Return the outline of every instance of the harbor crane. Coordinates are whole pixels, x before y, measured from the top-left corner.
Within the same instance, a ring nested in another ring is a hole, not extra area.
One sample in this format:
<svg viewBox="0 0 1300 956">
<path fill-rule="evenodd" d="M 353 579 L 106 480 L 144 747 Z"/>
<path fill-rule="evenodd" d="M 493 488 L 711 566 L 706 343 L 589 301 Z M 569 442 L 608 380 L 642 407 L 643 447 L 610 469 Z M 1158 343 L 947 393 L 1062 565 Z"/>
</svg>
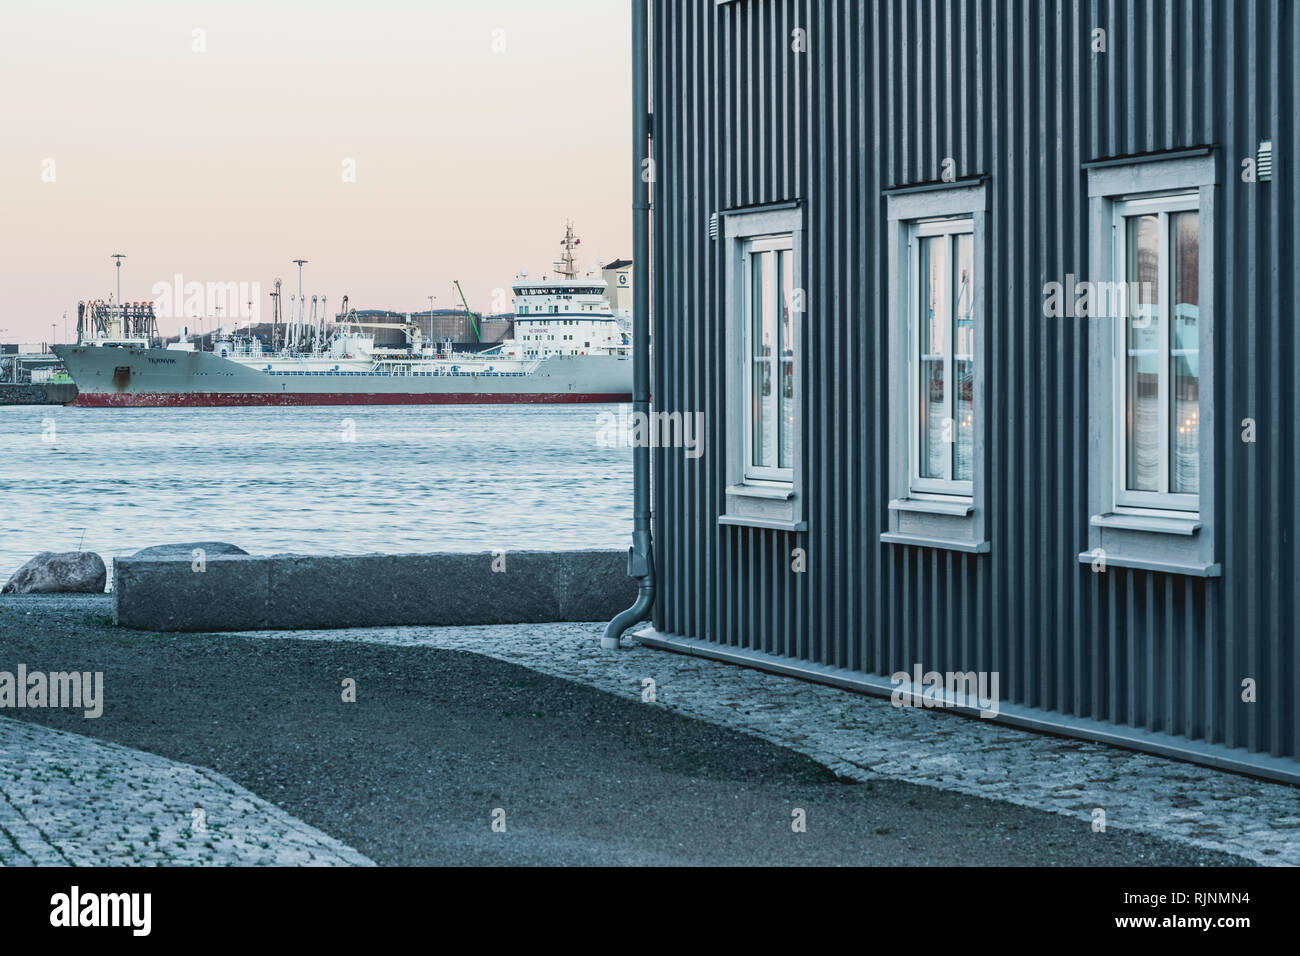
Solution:
<svg viewBox="0 0 1300 956">
<path fill-rule="evenodd" d="M 475 335 L 476 341 L 482 342 L 478 321 L 478 317 L 472 311 L 469 306 L 465 295 L 458 280 L 454 280 L 454 284 L 464 306 Z"/>
<path fill-rule="evenodd" d="M 402 330 L 408 337 L 414 351 L 419 352 L 422 347 L 423 333 L 417 322 L 394 323 L 376 322 L 361 320 L 358 316 L 355 308 L 349 309 L 348 302 L 348 296 L 344 294 L 342 306 L 342 324 L 346 327 L 394 329 Z"/>
</svg>

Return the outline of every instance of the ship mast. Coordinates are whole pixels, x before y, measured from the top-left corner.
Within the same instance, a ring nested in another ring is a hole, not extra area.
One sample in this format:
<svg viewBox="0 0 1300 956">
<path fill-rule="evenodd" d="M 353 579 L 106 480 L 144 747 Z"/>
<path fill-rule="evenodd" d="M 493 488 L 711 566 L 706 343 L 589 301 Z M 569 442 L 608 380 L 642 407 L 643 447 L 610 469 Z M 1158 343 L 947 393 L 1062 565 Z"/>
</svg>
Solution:
<svg viewBox="0 0 1300 956">
<path fill-rule="evenodd" d="M 577 279 L 577 269 L 574 249 L 580 242 L 573 230 L 573 225 L 570 219 L 566 224 L 566 234 L 561 244 L 565 251 L 559 260 L 555 261 L 556 272 L 562 279 Z"/>
</svg>

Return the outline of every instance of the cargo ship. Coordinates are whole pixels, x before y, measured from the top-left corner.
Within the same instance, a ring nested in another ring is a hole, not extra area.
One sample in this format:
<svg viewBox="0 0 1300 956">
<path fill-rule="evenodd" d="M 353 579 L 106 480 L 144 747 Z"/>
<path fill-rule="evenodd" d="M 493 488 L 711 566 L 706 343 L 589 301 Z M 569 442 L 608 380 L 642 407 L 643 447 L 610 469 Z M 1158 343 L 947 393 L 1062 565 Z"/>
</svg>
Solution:
<svg viewBox="0 0 1300 956">
<path fill-rule="evenodd" d="M 564 254 L 556 264 L 557 277 L 531 281 L 521 272 L 514 282 L 514 336 L 480 351 L 458 352 L 451 342 L 426 343 L 416 323 L 366 323 L 345 308 L 332 327 L 325 327 L 323 301 L 319 315 L 307 318 L 304 296 L 292 297 L 283 344 L 269 350 L 257 336 L 217 335 L 210 352 L 196 346 L 183 330 L 178 342 L 157 345 L 155 318 L 148 303 L 118 306 L 96 302 L 82 312 L 95 320 L 79 323 L 78 344 L 53 346 L 79 391 L 71 405 L 89 407 L 418 404 L 595 403 L 631 401 L 632 385 L 631 336 L 627 319 L 611 310 L 606 282 L 594 272 L 579 278 L 573 251 L 578 242 L 570 225 L 563 240 Z M 376 347 L 374 328 L 401 328 L 407 340 L 402 348 Z"/>
</svg>

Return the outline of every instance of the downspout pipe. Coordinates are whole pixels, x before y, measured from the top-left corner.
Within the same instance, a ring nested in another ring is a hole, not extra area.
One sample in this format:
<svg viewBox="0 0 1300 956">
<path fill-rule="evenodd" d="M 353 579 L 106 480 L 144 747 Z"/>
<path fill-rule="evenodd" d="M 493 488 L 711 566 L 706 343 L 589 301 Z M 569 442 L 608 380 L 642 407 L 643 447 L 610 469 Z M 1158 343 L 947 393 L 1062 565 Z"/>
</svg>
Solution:
<svg viewBox="0 0 1300 956">
<path fill-rule="evenodd" d="M 648 421 L 650 398 L 650 331 L 649 327 L 650 263 L 650 191 L 654 179 L 652 164 L 643 165 L 650 143 L 650 111 L 648 77 L 649 0 L 632 0 L 633 132 L 633 262 L 637 273 L 633 286 L 633 412 L 635 421 Z M 639 580 L 638 594 L 634 604 L 617 615 L 607 626 L 601 639 L 602 649 L 618 649 L 622 633 L 632 625 L 647 618 L 654 604 L 656 587 L 651 537 L 650 450 L 648 443 L 638 443 L 633 450 L 634 531 L 628 562 L 628 575 Z"/>
</svg>

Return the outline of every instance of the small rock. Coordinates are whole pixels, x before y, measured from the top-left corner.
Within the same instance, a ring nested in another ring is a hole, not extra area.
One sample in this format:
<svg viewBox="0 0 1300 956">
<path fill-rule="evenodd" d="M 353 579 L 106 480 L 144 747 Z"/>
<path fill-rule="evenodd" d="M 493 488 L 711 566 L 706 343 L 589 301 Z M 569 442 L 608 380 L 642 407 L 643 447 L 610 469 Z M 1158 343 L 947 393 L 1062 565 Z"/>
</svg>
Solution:
<svg viewBox="0 0 1300 956">
<path fill-rule="evenodd" d="M 194 543 L 176 543 L 147 547 L 131 555 L 132 558 L 161 559 L 178 559 L 191 560 L 195 550 L 200 550 L 204 552 L 205 557 L 224 555 L 246 555 L 247 551 L 232 544 L 219 542 L 196 542 Z"/>
<path fill-rule="evenodd" d="M 15 572 L 0 593 L 12 594 L 73 593 L 104 593 L 107 577 L 107 569 L 101 557 L 94 552 L 40 552 Z"/>
</svg>

